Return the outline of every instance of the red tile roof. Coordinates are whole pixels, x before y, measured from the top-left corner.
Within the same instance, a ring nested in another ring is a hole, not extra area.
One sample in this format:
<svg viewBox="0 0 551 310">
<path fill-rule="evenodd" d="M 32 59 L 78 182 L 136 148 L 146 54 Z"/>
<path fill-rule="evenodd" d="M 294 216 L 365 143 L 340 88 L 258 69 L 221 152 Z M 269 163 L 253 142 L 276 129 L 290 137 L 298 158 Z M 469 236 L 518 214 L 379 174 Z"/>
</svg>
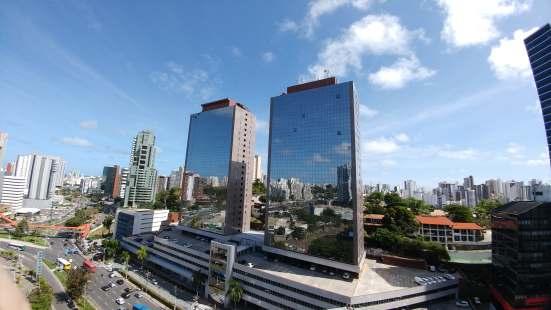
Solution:
<svg viewBox="0 0 551 310">
<path fill-rule="evenodd" d="M 445 225 L 447 226 L 452 227 L 454 223 L 446 217 L 444 216 L 416 216 L 416 220 L 421 224 L 432 225 Z"/>
<path fill-rule="evenodd" d="M 383 219 L 384 217 L 384 215 L 380 214 L 366 214 L 364 217 L 364 218 L 369 219 Z"/>
<path fill-rule="evenodd" d="M 462 223 L 454 222 L 452 228 L 455 229 L 459 229 L 482 230 L 484 229 L 475 223 Z"/>
</svg>

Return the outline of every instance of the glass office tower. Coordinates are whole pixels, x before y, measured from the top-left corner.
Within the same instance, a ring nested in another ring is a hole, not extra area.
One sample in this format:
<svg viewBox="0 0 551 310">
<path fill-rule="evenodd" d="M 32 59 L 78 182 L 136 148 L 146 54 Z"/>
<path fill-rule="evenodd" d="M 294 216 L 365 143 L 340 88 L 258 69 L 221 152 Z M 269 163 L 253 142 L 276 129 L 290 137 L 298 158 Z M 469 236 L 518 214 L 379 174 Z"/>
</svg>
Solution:
<svg viewBox="0 0 551 310">
<path fill-rule="evenodd" d="M 269 204 L 266 221 L 265 243 L 270 247 L 355 265 L 359 264 L 364 253 L 363 246 L 363 226 L 360 190 L 358 134 L 358 105 L 355 96 L 353 81 L 336 84 L 335 77 L 289 87 L 286 93 L 271 99 L 268 175 Z"/>
<path fill-rule="evenodd" d="M 525 45 L 529 58 L 538 93 L 543 115 L 549 152 L 551 153 L 551 28 L 550 24 L 547 24 L 541 28 L 527 38 L 525 40 Z"/>
<path fill-rule="evenodd" d="M 241 104 L 230 99 L 224 99 L 202 105 L 202 112 L 191 115 L 189 129 L 184 179 L 182 183 L 183 198 L 189 202 L 190 206 L 188 213 L 184 215 L 184 224 L 196 228 L 226 234 L 248 231 L 250 224 L 250 213 L 252 194 L 252 177 L 253 171 L 252 154 L 254 154 L 255 121 L 254 117 L 246 107 Z"/>
</svg>

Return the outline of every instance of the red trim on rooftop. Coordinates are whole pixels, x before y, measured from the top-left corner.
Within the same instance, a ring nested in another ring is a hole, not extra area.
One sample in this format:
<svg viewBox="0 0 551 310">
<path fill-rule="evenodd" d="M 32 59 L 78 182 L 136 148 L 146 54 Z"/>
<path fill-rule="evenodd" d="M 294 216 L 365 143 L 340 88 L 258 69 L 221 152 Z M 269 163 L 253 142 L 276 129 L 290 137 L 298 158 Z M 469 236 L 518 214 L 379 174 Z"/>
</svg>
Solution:
<svg viewBox="0 0 551 310">
<path fill-rule="evenodd" d="M 201 104 L 203 113 L 205 111 L 217 109 L 225 107 L 230 107 L 234 106 L 239 103 L 236 102 L 236 101 L 229 98 L 226 98 L 211 102 L 210 102 L 203 104 Z"/>
<path fill-rule="evenodd" d="M 314 81 L 301 84 L 299 84 L 287 87 L 287 93 L 293 93 L 302 91 L 312 89 L 328 86 L 337 84 L 336 83 L 336 78 L 334 77 L 331 77 L 323 79 Z"/>
</svg>

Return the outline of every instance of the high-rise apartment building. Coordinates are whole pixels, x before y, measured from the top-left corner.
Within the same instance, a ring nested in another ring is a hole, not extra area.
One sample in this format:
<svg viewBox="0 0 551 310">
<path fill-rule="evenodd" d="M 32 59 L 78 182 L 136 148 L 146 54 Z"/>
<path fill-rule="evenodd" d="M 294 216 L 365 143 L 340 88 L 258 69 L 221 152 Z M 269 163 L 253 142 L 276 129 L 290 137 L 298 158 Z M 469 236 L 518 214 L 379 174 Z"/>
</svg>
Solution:
<svg viewBox="0 0 551 310">
<path fill-rule="evenodd" d="M 108 166 L 104 167 L 103 172 L 101 188 L 104 192 L 104 195 L 114 199 L 120 197 L 121 168 L 117 165 L 112 166 Z"/>
<path fill-rule="evenodd" d="M 509 203 L 492 211 L 491 225 L 492 229 L 492 259 L 493 275 L 491 291 L 493 302 L 500 305 L 502 309 L 549 309 L 551 303 L 551 203 L 521 201 Z"/>
<path fill-rule="evenodd" d="M 261 156 L 257 154 L 257 155 L 254 156 L 254 166 L 253 181 L 258 179 L 258 180 L 262 181 L 263 180 L 262 163 Z"/>
<path fill-rule="evenodd" d="M 179 168 L 172 171 L 167 181 L 168 182 L 167 187 L 168 189 L 175 188 L 182 188 L 182 184 L 184 175 L 184 167 L 179 167 Z"/>
<path fill-rule="evenodd" d="M 26 186 L 26 181 L 24 177 L 12 176 L 5 175 L 0 181 L 0 205 L 8 206 L 14 209 L 23 207 L 23 202 L 24 194 Z"/>
<path fill-rule="evenodd" d="M 209 211 L 201 213 L 201 217 L 195 217 L 184 223 L 194 227 L 226 234 L 248 231 L 250 226 L 251 202 L 252 195 L 253 161 L 255 138 L 255 117 L 245 106 L 231 99 L 225 99 L 203 104 L 201 113 L 191 114 L 188 137 L 185 167 L 186 177 L 182 185 L 186 187 L 185 194 L 192 192 L 192 199 Z"/>
<path fill-rule="evenodd" d="M 2 167 L 2 163 L 4 155 L 8 137 L 7 133 L 0 132 L 0 167 Z"/>
<path fill-rule="evenodd" d="M 15 176 L 25 177 L 26 181 L 26 185 L 25 196 L 30 199 L 35 199 L 42 200 L 49 199 L 54 195 L 56 187 L 63 186 L 64 169 L 65 163 L 60 157 L 45 156 L 34 154 L 29 155 L 19 155 L 16 163 Z"/>
<path fill-rule="evenodd" d="M 130 204 L 134 207 L 140 204 L 153 202 L 155 198 L 155 188 L 157 176 L 157 172 L 155 168 L 155 136 L 152 131 L 145 130 L 138 133 L 133 140 L 131 151 L 127 185 L 125 191 L 125 207 Z"/>
<path fill-rule="evenodd" d="M 265 251 L 313 262 L 320 261 L 336 268 L 358 272 L 364 257 L 362 206 L 359 160 L 358 104 L 353 82 L 337 83 L 333 77 L 286 88 L 287 93 L 271 98 L 270 115 L 270 134 L 268 168 L 268 195 L 269 199 L 265 238 Z"/>
<path fill-rule="evenodd" d="M 547 24 L 524 40 L 531 66 L 542 110 L 549 152 L 551 153 L 551 62 L 549 61 L 551 58 L 551 24 Z"/>
<path fill-rule="evenodd" d="M 463 185 L 465 189 L 474 189 L 474 180 L 473 176 L 467 176 L 469 177 L 465 177 L 464 180 Z"/>
<path fill-rule="evenodd" d="M 120 197 L 122 198 L 126 197 L 126 191 L 128 179 L 129 169 L 127 168 L 123 168 L 121 169 L 120 186 Z"/>
<path fill-rule="evenodd" d="M 414 194 L 416 190 L 416 182 L 412 180 L 407 180 L 405 181 L 404 182 L 404 187 L 403 196 L 406 198 L 410 198 L 414 197 Z"/>
<path fill-rule="evenodd" d="M 168 189 L 168 184 L 169 178 L 165 176 L 158 176 L 156 182 L 156 194 L 157 194 Z"/>
</svg>

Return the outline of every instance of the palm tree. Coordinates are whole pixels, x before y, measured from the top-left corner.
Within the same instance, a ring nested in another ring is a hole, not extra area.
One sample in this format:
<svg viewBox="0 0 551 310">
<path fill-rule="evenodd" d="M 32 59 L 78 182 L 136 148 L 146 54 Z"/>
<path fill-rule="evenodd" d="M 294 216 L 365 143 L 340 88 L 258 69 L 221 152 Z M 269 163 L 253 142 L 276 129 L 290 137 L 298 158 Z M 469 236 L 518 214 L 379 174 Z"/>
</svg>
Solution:
<svg viewBox="0 0 551 310">
<path fill-rule="evenodd" d="M 113 222 L 113 218 L 112 216 L 108 216 L 103 220 L 102 224 L 105 229 L 108 230 L 108 234 L 110 233 L 110 229 Z"/>
<path fill-rule="evenodd" d="M 138 259 L 141 263 L 142 270 L 143 270 L 145 259 L 147 258 L 148 254 L 147 249 L 145 246 L 141 246 L 138 250 L 137 253 L 137 257 Z"/>
<path fill-rule="evenodd" d="M 228 293 L 227 294 L 230 299 L 234 304 L 234 308 L 236 308 L 237 302 L 238 304 L 241 300 L 243 293 L 243 289 L 240 282 L 236 280 L 230 280 L 229 285 Z"/>
<path fill-rule="evenodd" d="M 126 279 L 128 276 L 128 263 L 130 259 L 130 255 L 127 251 L 123 251 L 121 254 L 121 258 L 124 263 L 125 267 L 126 275 Z"/>
</svg>

